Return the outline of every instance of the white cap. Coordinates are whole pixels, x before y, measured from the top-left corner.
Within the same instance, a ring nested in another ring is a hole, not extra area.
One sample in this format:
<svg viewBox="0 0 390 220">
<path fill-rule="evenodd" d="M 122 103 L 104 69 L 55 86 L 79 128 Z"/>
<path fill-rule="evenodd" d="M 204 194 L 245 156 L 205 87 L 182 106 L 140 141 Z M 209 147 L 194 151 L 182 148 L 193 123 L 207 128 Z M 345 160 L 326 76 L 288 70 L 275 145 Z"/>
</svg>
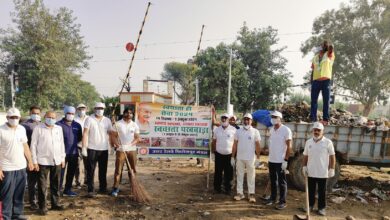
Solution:
<svg viewBox="0 0 390 220">
<path fill-rule="evenodd" d="M 313 122 L 313 126 L 312 129 L 317 129 L 324 130 L 324 128 L 323 124 L 319 122 L 315 122 L 314 124 Z"/>
<path fill-rule="evenodd" d="M 237 117 L 235 115 L 231 115 L 230 118 L 234 118 L 234 120 L 237 120 Z"/>
<path fill-rule="evenodd" d="M 275 117 L 283 118 L 282 113 L 278 111 L 273 111 L 271 114 L 271 116 L 277 116 Z"/>
<path fill-rule="evenodd" d="M 246 113 L 243 118 L 248 118 L 253 119 L 252 115 L 250 113 Z"/>
<path fill-rule="evenodd" d="M 96 102 L 95 106 L 93 107 L 96 108 L 106 108 L 105 104 L 101 102 Z"/>
<path fill-rule="evenodd" d="M 16 116 L 20 118 L 21 116 L 20 111 L 16 108 L 10 108 L 7 112 L 7 117 L 9 117 Z"/>
<path fill-rule="evenodd" d="M 221 119 L 223 117 L 230 118 L 229 114 L 225 113 L 221 115 Z"/>
<path fill-rule="evenodd" d="M 77 106 L 77 110 L 79 108 L 86 108 L 86 105 L 82 103 L 81 103 Z"/>
</svg>

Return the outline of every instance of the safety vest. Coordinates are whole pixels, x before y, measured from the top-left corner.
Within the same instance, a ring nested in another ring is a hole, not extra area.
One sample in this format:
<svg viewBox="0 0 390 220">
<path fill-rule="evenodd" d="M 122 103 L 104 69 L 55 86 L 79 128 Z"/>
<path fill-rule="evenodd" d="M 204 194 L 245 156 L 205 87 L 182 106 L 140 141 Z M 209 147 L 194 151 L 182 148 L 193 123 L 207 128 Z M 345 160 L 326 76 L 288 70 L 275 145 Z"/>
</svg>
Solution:
<svg viewBox="0 0 390 220">
<path fill-rule="evenodd" d="M 316 54 L 313 59 L 312 61 L 313 67 L 313 80 L 316 80 L 322 78 L 326 78 L 331 79 L 332 77 L 332 67 L 335 59 L 335 55 L 334 50 L 329 58 L 328 53 L 327 51 L 325 54 L 323 54 L 321 61 L 319 58 L 319 54 Z"/>
</svg>

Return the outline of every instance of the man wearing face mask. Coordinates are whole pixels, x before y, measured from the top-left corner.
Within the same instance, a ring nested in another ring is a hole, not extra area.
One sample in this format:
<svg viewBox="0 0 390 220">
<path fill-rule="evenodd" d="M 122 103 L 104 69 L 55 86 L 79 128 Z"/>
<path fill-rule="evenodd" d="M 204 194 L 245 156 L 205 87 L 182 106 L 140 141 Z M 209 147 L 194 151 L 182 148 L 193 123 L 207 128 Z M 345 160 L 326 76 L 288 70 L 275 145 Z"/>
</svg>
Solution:
<svg viewBox="0 0 390 220">
<path fill-rule="evenodd" d="M 23 199 L 26 181 L 26 167 L 28 163 L 29 170 L 33 170 L 34 168 L 29 147 L 27 143 L 27 138 L 25 128 L 18 124 L 21 116 L 19 110 L 15 108 L 12 108 L 7 111 L 7 120 L 8 122 L 0 126 L 0 200 L 2 204 L 0 212 L 0 219 L 8 220 L 13 219 L 28 219 L 23 214 Z"/>
<path fill-rule="evenodd" d="M 137 162 L 136 145 L 140 139 L 140 130 L 137 124 L 132 121 L 133 113 L 130 109 L 126 108 L 123 112 L 123 118 L 119 121 L 113 126 L 113 134 L 114 146 L 116 149 L 116 159 L 115 166 L 114 183 L 111 195 L 117 197 L 119 190 L 118 185 L 119 187 L 120 179 L 122 174 L 123 166 L 127 157 L 130 164 L 132 170 L 136 173 L 136 160 Z M 129 180 L 133 177 L 129 176 Z"/>
<path fill-rule="evenodd" d="M 26 130 L 26 132 L 28 140 L 28 144 L 31 148 L 31 138 L 33 131 L 34 128 L 41 123 L 41 111 L 40 107 L 36 106 L 32 106 L 31 108 L 30 106 L 30 119 L 21 124 Z M 31 171 L 27 171 L 27 175 L 28 191 L 30 207 L 31 210 L 38 210 L 36 190 L 38 178 L 38 173 L 35 169 Z"/>
<path fill-rule="evenodd" d="M 335 174 L 335 165 L 336 161 L 334 147 L 332 141 L 324 136 L 324 125 L 318 122 L 315 122 L 312 129 L 313 137 L 306 141 L 306 142 L 303 154 L 304 156 L 302 169 L 304 176 L 307 176 L 308 180 L 309 202 L 310 209 L 313 210 L 315 203 L 315 196 L 317 190 L 318 193 L 318 213 L 323 216 L 327 215 L 325 210 L 326 206 L 326 186 L 327 178 L 332 178 Z M 318 188 L 316 191 L 317 186 Z"/>
<path fill-rule="evenodd" d="M 243 120 L 244 124 L 243 128 L 237 130 L 235 135 L 232 153 L 232 157 L 231 162 L 232 165 L 236 164 L 237 180 L 237 195 L 233 197 L 237 201 L 241 200 L 245 198 L 243 191 L 243 185 L 245 169 L 247 173 L 247 181 L 249 197 L 249 202 L 254 203 L 256 202 L 255 195 L 255 159 L 260 157 L 260 141 L 261 139 L 259 131 L 251 126 L 252 122 L 252 115 L 248 113 L 244 115 Z"/>
<path fill-rule="evenodd" d="M 229 124 L 232 126 L 237 129 L 241 129 L 240 128 L 236 123 L 237 117 L 234 115 L 232 115 L 229 119 Z"/>
<path fill-rule="evenodd" d="M 56 123 L 58 125 L 62 128 L 64 138 L 65 152 L 66 152 L 65 165 L 67 167 L 66 176 L 66 182 L 63 194 L 67 196 L 77 196 L 77 193 L 71 191 L 73 179 L 76 171 L 78 168 L 78 158 L 79 158 L 77 145 L 82 139 L 82 130 L 81 125 L 74 120 L 75 114 L 75 108 L 71 106 L 65 106 L 64 111 L 65 117 L 61 120 Z M 63 185 L 63 179 L 65 171 L 65 167 L 61 172 L 60 190 Z"/>
<path fill-rule="evenodd" d="M 212 143 L 212 151 L 215 155 L 215 163 L 214 186 L 214 191 L 217 193 L 221 193 L 222 175 L 224 180 L 224 184 L 225 194 L 230 195 L 231 193 L 231 182 L 233 178 L 233 168 L 231 164 L 231 159 L 232 149 L 234 141 L 234 136 L 237 130 L 228 123 L 229 115 L 226 113 L 221 116 L 221 125 L 214 130 L 213 138 Z"/>
<path fill-rule="evenodd" d="M 271 194 L 270 199 L 266 201 L 266 205 L 271 205 L 275 203 L 277 195 L 277 185 L 279 185 L 279 203 L 276 207 L 276 209 L 283 209 L 286 207 L 287 185 L 286 174 L 288 163 L 288 159 L 290 155 L 292 148 L 291 149 L 292 134 L 291 130 L 281 122 L 282 117 L 282 113 L 275 111 L 271 113 L 271 122 L 274 126 L 270 128 L 269 149 L 269 175 L 271 186 Z"/>
<path fill-rule="evenodd" d="M 38 189 L 38 193 L 39 215 L 47 215 L 46 201 L 47 193 L 47 179 L 49 174 L 50 184 L 50 190 L 51 210 L 64 210 L 63 206 L 59 204 L 60 190 L 59 192 L 60 183 L 61 169 L 65 167 L 65 159 L 66 155 L 62 128 L 56 124 L 56 113 L 53 111 L 47 111 L 45 115 L 45 122 L 36 127 L 33 132 L 31 146 L 32 157 L 35 168 L 39 171 Z"/>
<path fill-rule="evenodd" d="M 329 45 L 328 41 L 324 41 L 322 45 L 322 49 L 316 54 L 312 60 L 312 74 L 311 79 L 312 77 L 311 84 L 312 82 L 311 89 L 311 110 L 310 117 L 313 122 L 317 121 L 317 113 L 318 101 L 319 93 L 322 92 L 323 102 L 323 123 L 327 126 L 329 119 L 330 92 L 331 83 L 330 83 L 332 76 L 332 67 L 335 59 L 335 55 L 333 49 L 333 45 Z"/>
<path fill-rule="evenodd" d="M 82 142 L 82 153 L 84 157 L 87 157 L 87 174 L 88 196 L 89 198 L 93 198 L 95 196 L 94 187 L 94 177 L 96 165 L 98 162 L 99 166 L 99 193 L 106 194 L 107 192 L 107 181 L 106 177 L 107 173 L 108 153 L 109 145 L 109 137 L 112 133 L 112 124 L 109 118 L 108 118 L 103 115 L 105 107 L 105 103 L 97 102 L 94 107 L 94 114 L 88 117 L 85 122 L 84 127 Z"/>
<path fill-rule="evenodd" d="M 81 184 L 80 177 L 81 166 L 80 163 L 83 162 L 84 176 L 83 184 L 86 185 L 87 185 L 86 167 L 87 167 L 87 157 L 82 156 L 82 144 L 81 140 L 78 144 L 79 158 L 77 167 L 75 175 L 75 180 L 76 186 L 77 188 L 81 188 Z M 83 132 L 85 121 L 88 117 L 88 115 L 86 115 L 87 110 L 87 106 L 84 104 L 82 103 L 77 106 L 77 108 L 76 115 L 74 120 L 81 125 L 82 131 Z"/>
</svg>

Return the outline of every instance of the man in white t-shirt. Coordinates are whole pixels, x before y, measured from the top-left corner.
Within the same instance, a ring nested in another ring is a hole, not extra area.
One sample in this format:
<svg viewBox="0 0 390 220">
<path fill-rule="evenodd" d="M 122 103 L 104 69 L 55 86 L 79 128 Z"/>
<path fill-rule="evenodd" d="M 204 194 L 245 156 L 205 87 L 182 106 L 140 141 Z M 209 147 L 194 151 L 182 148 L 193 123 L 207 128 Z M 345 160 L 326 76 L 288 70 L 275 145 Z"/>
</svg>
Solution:
<svg viewBox="0 0 390 220">
<path fill-rule="evenodd" d="M 228 120 L 230 116 L 226 113 L 221 116 L 221 125 L 214 129 L 214 132 L 212 144 L 212 151 L 215 155 L 215 164 L 214 185 L 214 189 L 216 193 L 221 193 L 222 175 L 224 178 L 224 186 L 225 194 L 230 195 L 231 193 L 231 183 L 233 176 L 233 168 L 230 162 L 231 160 L 232 149 L 234 141 L 234 136 L 237 129 L 230 125 Z"/>
<path fill-rule="evenodd" d="M 99 193 L 103 194 L 107 193 L 107 173 L 108 153 L 110 136 L 112 132 L 112 124 L 109 118 L 105 117 L 104 115 L 105 103 L 97 102 L 94 107 L 94 114 L 88 117 L 85 122 L 84 127 L 82 143 L 82 155 L 87 158 L 87 174 L 88 196 L 89 198 L 93 198 L 95 196 L 94 187 L 94 177 L 96 165 L 98 162 L 99 166 Z"/>
<path fill-rule="evenodd" d="M 136 151 L 136 145 L 140 139 L 140 130 L 137 124 L 132 121 L 133 117 L 133 113 L 130 109 L 126 108 L 123 112 L 123 116 L 122 120 L 118 121 L 113 127 L 113 136 L 114 146 L 116 149 L 116 157 L 115 168 L 114 181 L 113 188 L 111 194 L 112 196 L 117 197 L 119 192 L 119 185 L 122 173 L 124 162 L 128 166 L 126 160 L 126 156 L 130 164 L 132 170 L 136 173 L 136 162 L 137 158 Z M 133 178 L 129 174 L 129 178 Z M 127 168 L 130 169 L 130 167 Z"/>
<path fill-rule="evenodd" d="M 77 188 L 81 188 L 81 179 L 80 181 L 81 165 L 80 167 L 81 162 L 83 163 L 84 177 L 84 185 L 87 185 L 86 169 L 87 165 L 87 157 L 82 156 L 82 142 L 79 142 L 78 144 L 78 148 L 80 157 L 78 163 L 78 164 L 75 175 L 75 180 L 76 186 Z M 84 104 L 82 103 L 78 105 L 76 109 L 76 116 L 74 120 L 81 125 L 82 131 L 84 128 L 85 121 L 88 117 L 88 115 L 86 115 L 87 110 L 87 106 Z"/>
<path fill-rule="evenodd" d="M 232 153 L 232 157 L 231 162 L 233 166 L 236 158 L 237 185 L 237 195 L 233 198 L 237 201 L 241 200 L 245 198 L 243 191 L 243 185 L 245 170 L 247 171 L 247 179 L 249 198 L 249 202 L 256 203 L 255 194 L 255 159 L 260 157 L 260 141 L 261 139 L 259 131 L 251 126 L 252 120 L 252 115 L 248 113 L 244 115 L 243 121 L 244 125 L 241 129 L 237 130 L 235 135 Z"/>
<path fill-rule="evenodd" d="M 27 167 L 26 158 L 27 160 L 29 169 L 31 172 L 34 168 L 32 161 L 31 154 L 27 142 L 26 129 L 22 126 L 18 124 L 21 116 L 19 110 L 15 108 L 12 108 L 7 111 L 7 123 L 0 126 L 0 201 L 2 205 L 0 212 L 0 219 L 8 220 L 11 219 L 28 219 L 23 214 L 24 194 L 26 182 L 26 165 Z"/>
<path fill-rule="evenodd" d="M 309 205 L 311 210 L 313 210 L 315 202 L 316 189 L 318 185 L 317 193 L 318 191 L 318 214 L 325 216 L 326 214 L 325 207 L 326 209 L 326 186 L 327 178 L 332 178 L 335 174 L 335 165 L 336 161 L 334 147 L 332 141 L 324 136 L 324 126 L 319 122 L 315 122 L 312 129 L 313 137 L 306 141 L 305 148 L 303 153 L 304 157 L 303 162 L 303 166 L 302 170 L 304 175 L 308 177 Z"/>
</svg>

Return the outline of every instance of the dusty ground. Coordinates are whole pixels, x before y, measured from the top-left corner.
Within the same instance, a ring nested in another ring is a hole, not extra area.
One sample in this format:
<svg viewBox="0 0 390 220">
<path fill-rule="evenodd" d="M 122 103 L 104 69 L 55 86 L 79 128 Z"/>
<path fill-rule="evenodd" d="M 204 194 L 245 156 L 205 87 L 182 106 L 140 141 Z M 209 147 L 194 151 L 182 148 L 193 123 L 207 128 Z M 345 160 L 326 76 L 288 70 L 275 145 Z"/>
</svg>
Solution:
<svg viewBox="0 0 390 220">
<path fill-rule="evenodd" d="M 37 215 L 26 207 L 25 212 L 32 219 L 219 219 L 293 219 L 293 214 L 305 214 L 298 210 L 304 203 L 304 193 L 289 187 L 288 196 L 288 207 L 284 210 L 278 211 L 273 208 L 263 205 L 260 197 L 263 195 L 266 183 L 267 169 L 257 169 L 256 182 L 256 193 L 258 197 L 256 204 L 250 204 L 246 201 L 234 202 L 231 196 L 213 194 L 212 190 L 213 172 L 213 164 L 211 165 L 210 190 L 206 189 L 207 163 L 205 168 L 199 168 L 195 166 L 196 160 L 174 159 L 171 163 L 164 160 L 150 160 L 139 161 L 138 177 L 153 198 L 150 205 L 139 205 L 132 201 L 127 176 L 123 176 L 126 183 L 120 186 L 120 196 L 114 198 L 107 195 L 99 195 L 94 199 L 86 198 L 86 187 L 76 191 L 81 195 L 74 198 L 63 197 L 62 202 L 66 206 L 66 211 L 49 211 L 49 215 L 42 217 Z M 327 217 L 321 217 L 315 214 L 311 219 L 344 219 L 348 215 L 352 215 L 358 219 L 380 219 L 384 216 L 390 216 L 390 201 L 381 201 L 377 204 L 371 201 L 366 205 L 357 200 L 352 196 L 348 196 L 346 201 L 341 204 L 335 204 L 328 201 Z M 341 180 L 338 187 L 357 186 L 365 191 L 370 191 L 374 188 L 380 186 L 384 189 L 390 191 L 390 174 L 387 173 L 390 169 L 382 169 L 382 172 L 374 172 L 365 167 L 351 166 L 343 166 Z M 111 186 L 114 163 L 113 157 L 110 156 L 108 176 L 109 186 Z M 262 160 L 267 160 L 263 155 Z"/>
</svg>

